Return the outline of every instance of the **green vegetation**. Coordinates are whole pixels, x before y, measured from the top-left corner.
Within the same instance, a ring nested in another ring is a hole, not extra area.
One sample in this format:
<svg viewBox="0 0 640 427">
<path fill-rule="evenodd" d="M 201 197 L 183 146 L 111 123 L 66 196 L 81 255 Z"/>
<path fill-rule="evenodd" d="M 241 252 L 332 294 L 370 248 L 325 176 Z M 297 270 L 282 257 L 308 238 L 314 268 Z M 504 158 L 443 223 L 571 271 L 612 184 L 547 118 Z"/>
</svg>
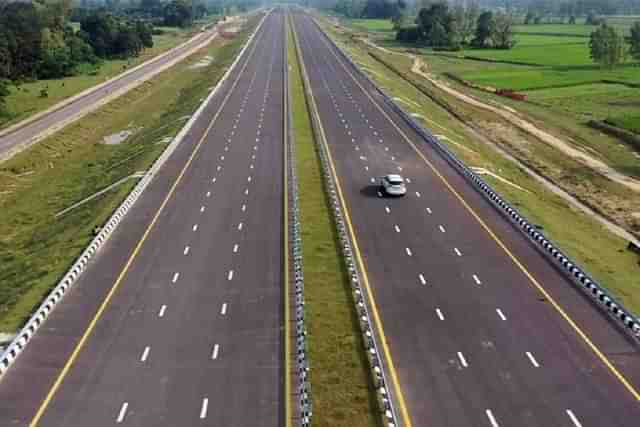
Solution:
<svg viewBox="0 0 640 427">
<path fill-rule="evenodd" d="M 216 39 L 211 45 L 112 102 L 0 165 L 0 282 L 0 331 L 16 331 L 92 238 L 92 230 L 103 223 L 135 184 L 135 180 L 56 219 L 53 215 L 122 178 L 149 167 L 166 146 L 167 142 L 185 123 L 185 117 L 193 113 L 210 87 L 217 82 L 232 61 L 257 22 L 255 17 L 234 41 Z M 116 146 L 102 143 L 103 138 L 126 129 L 135 131 L 130 138 Z M 207 67 L 190 67 L 207 54 L 217 59 Z"/>
<path fill-rule="evenodd" d="M 349 34 L 340 34 L 328 25 L 324 28 L 364 69 L 411 113 L 418 114 L 422 122 L 435 133 L 443 136 L 442 140 L 469 166 L 485 168 L 527 190 L 523 191 L 492 177 L 484 178 L 534 223 L 542 225 L 546 234 L 555 241 L 572 257 L 636 313 L 640 312 L 640 296 L 634 283 L 638 273 L 638 256 L 624 249 L 627 242 L 611 233 L 589 216 L 577 210 L 547 189 L 512 162 L 496 152 L 495 148 L 477 135 L 434 100 L 446 103 L 462 117 L 466 117 L 477 126 L 487 123 L 494 127 L 496 144 L 544 173 L 553 180 L 564 180 L 562 185 L 568 185 L 571 192 L 588 201 L 608 204 L 606 213 L 615 216 L 616 210 L 627 211 L 637 209 L 639 197 L 628 190 L 615 185 L 581 166 L 552 148 L 533 140 L 528 140 L 520 133 L 511 131 L 498 122 L 491 124 L 495 117 L 446 96 L 409 72 L 412 63 L 409 58 L 375 51 L 375 54 L 394 66 L 421 87 L 422 91 L 403 79 L 368 54 L 373 50 L 361 43 L 354 43 Z M 610 153 L 612 161 L 627 162 L 630 169 L 637 159 L 628 155 L 617 143 L 590 137 L 588 141 L 595 145 L 588 150 L 599 150 Z M 555 125 L 553 120 L 567 122 L 566 116 L 535 107 L 546 112 L 545 119 Z M 522 104 L 514 101 L 506 104 L 522 110 Z M 640 229 L 640 221 L 637 220 L 636 231 Z M 448 59 L 442 66 L 450 65 Z M 497 97 L 492 97 L 492 102 L 496 102 Z M 597 202 L 599 196 L 605 197 Z"/>
<path fill-rule="evenodd" d="M 387 19 L 363 19 L 355 18 L 347 20 L 353 27 L 362 29 L 367 31 L 382 32 L 389 32 L 394 31 L 393 25 L 391 21 Z"/>
<path fill-rule="evenodd" d="M 607 122 L 612 124 L 616 126 L 630 131 L 636 133 L 640 135 L 640 114 L 630 115 L 626 115 L 610 118 L 607 119 Z"/>
<path fill-rule="evenodd" d="M 292 101 L 297 173 L 299 184 L 305 283 L 305 306 L 308 331 L 308 346 L 311 368 L 311 384 L 313 392 L 314 426 L 379 426 L 376 403 L 363 350 L 363 345 L 346 274 L 341 257 L 327 197 L 324 190 L 321 168 L 316 151 L 299 67 L 292 37 L 290 32 L 288 47 L 290 70 L 290 94 Z"/>
</svg>

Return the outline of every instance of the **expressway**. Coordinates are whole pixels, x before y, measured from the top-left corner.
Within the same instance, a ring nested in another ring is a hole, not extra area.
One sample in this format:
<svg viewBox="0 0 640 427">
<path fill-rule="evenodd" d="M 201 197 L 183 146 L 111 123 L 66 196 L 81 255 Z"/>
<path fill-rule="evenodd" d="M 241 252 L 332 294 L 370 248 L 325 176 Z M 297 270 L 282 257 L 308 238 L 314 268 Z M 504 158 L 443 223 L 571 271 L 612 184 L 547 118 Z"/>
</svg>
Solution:
<svg viewBox="0 0 640 427">
<path fill-rule="evenodd" d="M 277 11 L 269 14 L 226 80 L 178 148 L 103 249 L 0 382 L 0 425 L 55 427 L 128 425 L 133 426 L 282 426 L 284 417 L 283 352 L 284 227 L 283 198 L 283 92 L 284 52 L 283 15 Z"/>
<path fill-rule="evenodd" d="M 126 92 L 138 84 L 149 79 L 208 43 L 218 35 L 218 24 L 214 27 L 198 34 L 182 44 L 138 66 L 119 76 L 113 78 L 104 83 L 83 92 L 53 106 L 49 109 L 32 117 L 0 131 L 0 161 L 8 158 L 30 145 L 60 129 L 75 120 Z"/>
<path fill-rule="evenodd" d="M 431 426 L 608 427 L 637 426 L 640 415 L 640 350 L 552 265 L 440 156 L 434 148 L 423 141 L 383 100 L 382 96 L 342 58 L 307 14 L 296 11 L 293 19 L 314 99 L 352 228 L 365 278 L 371 290 L 372 304 L 380 316 L 379 331 L 387 345 L 392 390 L 403 426 Z M 398 199 L 381 198 L 375 185 L 378 176 L 400 172 L 408 182 L 408 196 Z"/>
</svg>

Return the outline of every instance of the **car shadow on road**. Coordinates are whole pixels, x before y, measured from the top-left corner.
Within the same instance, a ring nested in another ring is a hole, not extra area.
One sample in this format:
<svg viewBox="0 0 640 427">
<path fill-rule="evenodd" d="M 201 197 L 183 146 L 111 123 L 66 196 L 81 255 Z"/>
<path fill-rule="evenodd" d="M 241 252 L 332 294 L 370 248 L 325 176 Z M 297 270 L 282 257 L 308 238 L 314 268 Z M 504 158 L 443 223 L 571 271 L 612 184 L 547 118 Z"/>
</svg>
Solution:
<svg viewBox="0 0 640 427">
<path fill-rule="evenodd" d="M 377 198 L 381 196 L 379 194 L 380 190 L 380 186 L 378 185 L 368 185 L 364 187 L 360 190 L 361 194 L 367 197 L 372 197 Z"/>
</svg>

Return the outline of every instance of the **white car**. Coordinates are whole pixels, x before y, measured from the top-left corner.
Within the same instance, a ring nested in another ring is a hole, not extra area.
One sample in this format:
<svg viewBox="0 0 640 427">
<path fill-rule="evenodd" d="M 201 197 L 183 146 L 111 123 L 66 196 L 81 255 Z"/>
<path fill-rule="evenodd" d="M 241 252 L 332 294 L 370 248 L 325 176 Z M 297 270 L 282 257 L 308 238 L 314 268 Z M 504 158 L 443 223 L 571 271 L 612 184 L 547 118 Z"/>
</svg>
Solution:
<svg viewBox="0 0 640 427">
<path fill-rule="evenodd" d="M 406 186 L 404 180 L 400 175 L 394 174 L 383 176 L 380 181 L 380 186 L 383 193 L 390 196 L 404 196 L 406 193 Z"/>
</svg>

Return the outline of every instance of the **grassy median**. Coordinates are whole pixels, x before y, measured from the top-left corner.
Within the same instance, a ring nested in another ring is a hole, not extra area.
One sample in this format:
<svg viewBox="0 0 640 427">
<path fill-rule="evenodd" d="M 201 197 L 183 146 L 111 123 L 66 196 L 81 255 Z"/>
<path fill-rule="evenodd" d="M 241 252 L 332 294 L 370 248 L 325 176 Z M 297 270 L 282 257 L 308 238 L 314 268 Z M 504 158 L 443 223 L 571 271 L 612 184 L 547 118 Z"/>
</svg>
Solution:
<svg viewBox="0 0 640 427">
<path fill-rule="evenodd" d="M 234 59 L 258 21 L 253 17 L 242 33 L 232 41 L 218 38 L 207 47 L 70 126 L 24 151 L 0 165 L 0 332 L 12 332 L 20 327 L 34 308 L 57 282 L 91 239 L 93 227 L 103 224 L 136 183 L 134 179 L 59 218 L 55 214 L 126 176 L 148 168 L 195 110 Z M 133 131 L 132 135 L 120 144 L 104 144 L 103 138 L 124 130 Z M 215 58 L 210 64 L 206 55 Z"/>
<path fill-rule="evenodd" d="M 337 236 L 324 187 L 320 162 L 316 151 L 299 68 L 291 31 L 288 38 L 288 56 L 290 68 L 290 93 L 292 104 L 297 174 L 299 183 L 305 282 L 306 319 L 307 323 L 314 419 L 313 426 L 374 426 L 379 425 L 375 400 L 353 304 L 346 273 L 339 249 Z"/>
</svg>

